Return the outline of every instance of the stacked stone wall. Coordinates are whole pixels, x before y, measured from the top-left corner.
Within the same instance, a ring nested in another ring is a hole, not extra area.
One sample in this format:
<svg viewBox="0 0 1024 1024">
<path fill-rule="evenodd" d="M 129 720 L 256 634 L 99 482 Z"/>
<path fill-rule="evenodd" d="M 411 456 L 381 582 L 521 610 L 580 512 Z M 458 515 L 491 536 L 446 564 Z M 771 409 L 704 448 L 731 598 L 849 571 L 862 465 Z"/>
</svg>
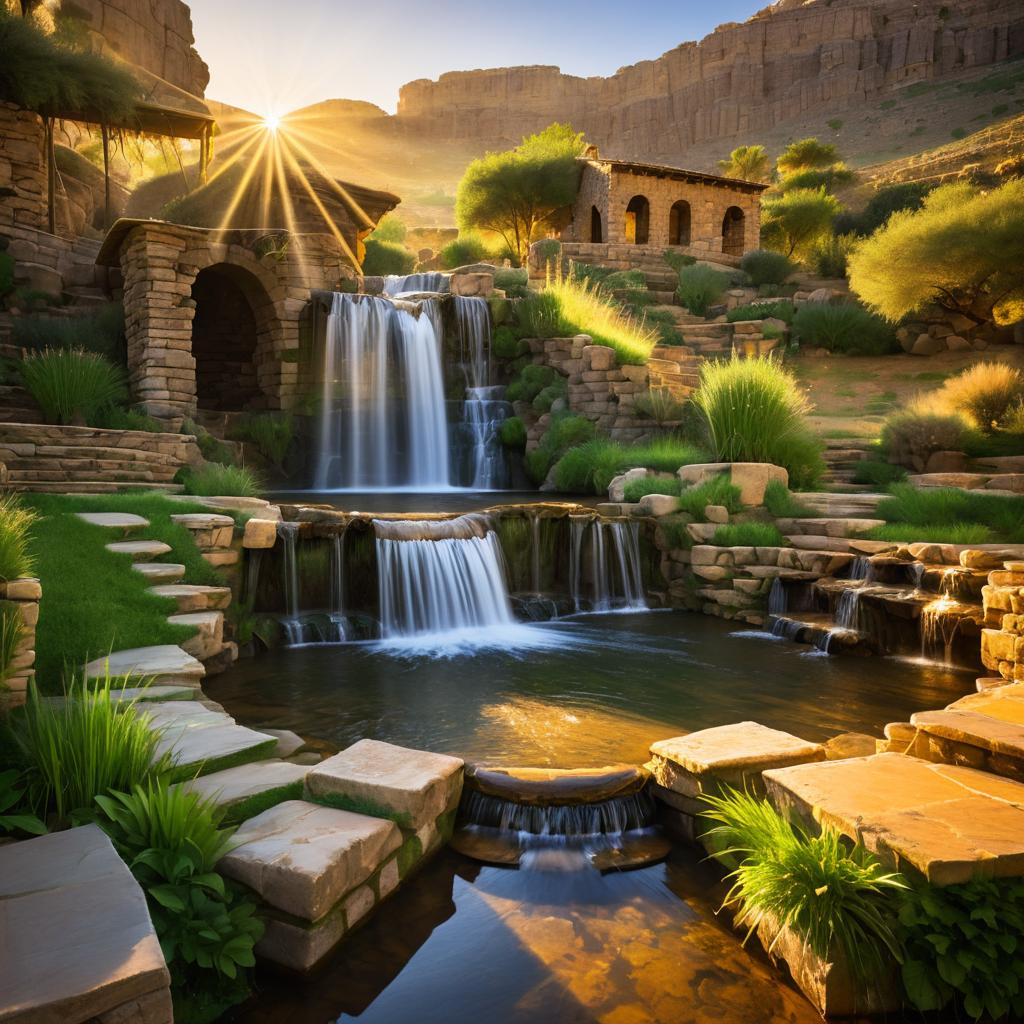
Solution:
<svg viewBox="0 0 1024 1024">
<path fill-rule="evenodd" d="M 44 132 L 42 119 L 36 114 L 18 108 L 12 104 L 0 102 L 0 233 L 12 237 L 18 228 L 37 230 L 44 228 L 46 221 L 47 176 L 44 155 Z"/>
<path fill-rule="evenodd" d="M 1024 682 L 1024 562 L 1006 562 L 1004 567 L 991 571 L 987 585 L 982 592 L 986 628 L 982 630 L 982 662 L 988 670 L 1005 682 Z"/>
<path fill-rule="evenodd" d="M 7 668 L 7 676 L 0 688 L 0 708 L 20 705 L 24 702 L 29 681 L 34 677 L 36 627 L 38 622 L 41 591 L 39 579 L 26 578 L 0 582 L 0 610 L 10 611 L 21 619 L 22 635 L 13 661 Z"/>
</svg>

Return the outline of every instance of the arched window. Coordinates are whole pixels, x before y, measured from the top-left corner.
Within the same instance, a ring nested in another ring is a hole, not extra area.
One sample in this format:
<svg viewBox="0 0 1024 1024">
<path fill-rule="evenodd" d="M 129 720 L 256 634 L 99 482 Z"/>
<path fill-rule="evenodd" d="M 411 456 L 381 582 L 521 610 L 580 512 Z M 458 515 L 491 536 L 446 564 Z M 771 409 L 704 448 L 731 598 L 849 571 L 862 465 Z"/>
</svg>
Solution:
<svg viewBox="0 0 1024 1024">
<path fill-rule="evenodd" d="M 625 219 L 625 238 L 627 243 L 641 245 L 646 244 L 649 236 L 649 203 L 645 196 L 636 195 L 627 203 Z"/>
<path fill-rule="evenodd" d="M 679 200 L 671 206 L 669 221 L 669 245 L 689 246 L 691 239 L 691 213 L 690 204 L 684 200 Z"/>
<path fill-rule="evenodd" d="M 729 255 L 742 256 L 744 252 L 745 234 L 745 217 L 743 211 L 735 206 L 730 206 L 725 213 L 722 226 L 722 252 Z"/>
<path fill-rule="evenodd" d="M 596 206 L 592 206 L 591 215 L 590 242 L 595 243 L 599 243 L 603 241 L 603 235 L 601 214 Z"/>
</svg>

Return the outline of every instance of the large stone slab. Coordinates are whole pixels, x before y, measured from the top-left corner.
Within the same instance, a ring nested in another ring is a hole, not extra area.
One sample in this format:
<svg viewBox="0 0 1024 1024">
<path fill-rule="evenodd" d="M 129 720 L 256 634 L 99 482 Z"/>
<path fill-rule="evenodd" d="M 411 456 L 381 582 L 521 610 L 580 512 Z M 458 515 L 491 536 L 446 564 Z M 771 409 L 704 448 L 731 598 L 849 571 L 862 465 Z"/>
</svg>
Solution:
<svg viewBox="0 0 1024 1024">
<path fill-rule="evenodd" d="M 393 822 L 298 800 L 285 801 L 244 823 L 235 834 L 236 847 L 218 864 L 218 870 L 255 890 L 266 903 L 310 923 L 323 917 L 347 894 L 376 872 L 401 844 L 401 833 Z"/>
<path fill-rule="evenodd" d="M 132 565 L 133 570 L 141 574 L 154 584 L 162 583 L 169 584 L 176 583 L 185 577 L 186 570 L 184 565 L 175 563 L 143 562 L 137 562 Z"/>
<path fill-rule="evenodd" d="M 113 553 L 126 554 L 135 559 L 150 559 L 160 557 L 171 552 L 172 548 L 164 542 L 153 540 L 132 540 L 107 543 L 106 548 Z"/>
<path fill-rule="evenodd" d="M 419 830 L 456 806 L 461 793 L 464 761 L 455 757 L 410 749 L 374 740 L 363 739 L 313 768 L 306 778 L 306 798 L 333 806 L 391 819 L 405 829 Z"/>
<path fill-rule="evenodd" d="M 110 512 L 105 513 L 87 512 L 74 513 L 80 519 L 92 525 L 118 530 L 126 533 L 150 526 L 149 521 L 143 517 L 132 513 Z"/>
<path fill-rule="evenodd" d="M 205 798 L 211 799 L 229 822 L 240 821 L 254 816 L 279 803 L 301 797 L 304 779 L 309 767 L 278 760 L 266 760 L 238 766 L 203 776 L 180 784 Z"/>
<path fill-rule="evenodd" d="M 210 610 L 224 610 L 231 604 L 231 588 L 200 585 L 178 584 L 162 584 L 148 588 L 149 593 L 174 600 L 177 604 L 179 613 L 186 613 Z"/>
<path fill-rule="evenodd" d="M 774 481 L 788 487 L 788 473 L 785 468 L 765 463 L 736 463 L 695 464 L 681 467 L 678 471 L 679 481 L 689 485 L 696 485 L 721 474 L 727 475 L 731 483 L 740 490 L 742 505 L 762 505 L 765 491 L 769 483 Z"/>
<path fill-rule="evenodd" d="M 142 891 L 104 833 L 94 824 L 0 847 L 0 1013 L 3 1024 L 78 1024 L 109 1013 L 112 1019 L 151 1024 L 170 1024 L 173 1018 L 169 990 L 170 979 Z M 136 1003 L 145 1008 L 144 1015 L 125 1005 Z M 127 1015 L 122 1018 L 116 1014 L 123 1007 Z"/>
<path fill-rule="evenodd" d="M 191 656 L 176 645 L 156 645 L 113 652 L 106 657 L 95 659 L 85 666 L 87 678 L 102 678 L 109 669 L 110 676 L 121 677 L 126 676 L 146 678 L 164 685 L 184 685 L 199 686 L 206 670 L 201 662 Z"/>
<path fill-rule="evenodd" d="M 963 883 L 974 877 L 1013 876 L 1024 874 L 1024 785 L 969 768 L 939 764 L 891 752 L 866 757 L 797 766 L 767 771 L 764 777 L 769 797 L 777 808 L 813 829 L 828 825 L 858 841 L 899 868 L 916 870 L 936 886 Z"/>
</svg>

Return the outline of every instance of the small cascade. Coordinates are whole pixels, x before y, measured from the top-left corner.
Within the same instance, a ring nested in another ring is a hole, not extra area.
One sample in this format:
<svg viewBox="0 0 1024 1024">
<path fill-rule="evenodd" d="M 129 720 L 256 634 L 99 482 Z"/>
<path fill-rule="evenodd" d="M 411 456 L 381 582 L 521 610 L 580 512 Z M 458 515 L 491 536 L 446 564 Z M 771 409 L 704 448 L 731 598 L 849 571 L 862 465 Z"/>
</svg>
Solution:
<svg viewBox="0 0 1024 1024">
<path fill-rule="evenodd" d="M 335 632 L 335 642 L 343 642 L 347 639 L 345 569 L 345 543 L 347 526 L 341 532 L 331 536 L 330 573 L 330 603 L 329 616 Z"/>
<path fill-rule="evenodd" d="M 385 295 L 396 297 L 404 295 L 421 293 L 446 294 L 450 289 L 450 275 L 442 272 L 423 272 L 403 276 L 391 275 L 385 276 L 383 290 Z"/>
<path fill-rule="evenodd" d="M 430 311 L 420 306 L 394 303 L 386 299 L 335 293 L 327 325 L 322 399 L 315 476 L 316 489 L 370 490 L 392 488 L 420 490 L 447 489 L 451 484 L 449 440 L 439 342 Z"/>
<path fill-rule="evenodd" d="M 805 624 L 798 620 L 786 618 L 776 618 L 771 625 L 771 631 L 772 635 L 783 638 L 792 642 L 795 642 L 800 634 L 805 628 Z"/>
<path fill-rule="evenodd" d="M 345 642 L 347 638 L 346 623 L 343 615 L 330 612 L 327 616 L 303 610 L 301 598 L 301 574 L 299 570 L 299 522 L 283 522 L 278 524 L 278 536 L 282 543 L 282 578 L 285 606 L 285 616 L 281 620 L 288 647 L 312 644 L 332 644 Z M 334 550 L 332 546 L 332 571 L 331 586 L 333 594 L 335 586 L 343 593 L 343 561 L 339 564 L 335 562 Z M 343 558 L 343 547 L 339 544 L 337 557 Z"/>
<path fill-rule="evenodd" d="M 531 589 L 533 593 L 541 593 L 541 538 L 540 531 L 541 521 L 539 515 L 532 515 L 530 518 L 531 544 Z"/>
<path fill-rule="evenodd" d="M 569 573 L 570 597 L 574 612 L 579 612 L 583 610 L 582 602 L 583 566 L 583 542 L 586 531 L 590 525 L 591 520 L 587 517 L 579 516 L 571 516 L 569 520 L 570 524 L 570 564 Z"/>
<path fill-rule="evenodd" d="M 491 332 L 490 310 L 486 298 L 455 296 L 451 300 L 454 305 L 460 354 L 460 365 L 466 381 L 467 389 L 483 388 L 489 384 L 489 356 Z"/>
<path fill-rule="evenodd" d="M 647 608 L 642 572 L 639 542 L 639 525 L 636 521 L 592 519 L 579 516 L 570 518 L 570 597 L 575 611 L 643 610 Z M 589 589 L 586 584 L 586 569 L 589 569 Z M 590 596 L 588 602 L 583 595 L 588 588 Z M 589 533 L 589 545 L 585 542 Z"/>
<path fill-rule="evenodd" d="M 942 596 L 926 605 L 921 611 L 921 658 L 927 660 L 933 660 L 940 651 L 943 664 L 952 664 L 953 660 L 952 651 L 954 642 L 963 618 L 961 603 L 949 597 Z"/>
<path fill-rule="evenodd" d="M 778 616 L 783 615 L 787 612 L 788 606 L 788 598 L 786 589 L 779 576 L 775 576 L 768 597 L 768 611 L 769 615 Z"/>
<path fill-rule="evenodd" d="M 246 550 L 246 566 L 244 596 L 244 600 L 250 609 L 254 605 L 258 591 L 260 574 L 265 549 L 256 548 Z"/>
<path fill-rule="evenodd" d="M 445 634 L 480 628 L 512 625 L 514 621 L 507 589 L 503 557 L 498 535 L 491 531 L 485 517 L 469 515 L 446 521 L 375 521 L 378 568 L 378 583 L 382 636 L 386 640 L 433 634 Z"/>
<path fill-rule="evenodd" d="M 650 826 L 655 820 L 656 802 L 645 790 L 601 801 L 562 805 L 540 805 L 519 803 L 469 789 L 465 794 L 459 811 L 466 824 L 536 835 L 563 836 L 590 836 L 621 833 Z"/>
</svg>

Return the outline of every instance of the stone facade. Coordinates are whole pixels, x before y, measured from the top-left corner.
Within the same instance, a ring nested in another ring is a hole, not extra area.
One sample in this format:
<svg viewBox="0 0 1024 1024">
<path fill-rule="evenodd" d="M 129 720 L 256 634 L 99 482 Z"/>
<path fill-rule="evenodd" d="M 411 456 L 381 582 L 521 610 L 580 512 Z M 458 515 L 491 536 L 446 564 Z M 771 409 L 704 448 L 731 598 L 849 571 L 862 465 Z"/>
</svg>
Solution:
<svg viewBox="0 0 1024 1024">
<path fill-rule="evenodd" d="M 18 646 L 15 658 L 8 670 L 9 674 L 0 687 L 0 708 L 20 705 L 24 702 L 28 683 L 34 677 L 36 627 L 39 616 L 39 605 L 42 594 L 39 580 L 30 578 L 0 582 L 0 609 L 12 609 L 21 619 L 23 634 Z"/>
<path fill-rule="evenodd" d="M 247 408 L 283 409 L 292 406 L 298 390 L 299 322 L 312 289 L 337 290 L 342 280 L 354 274 L 335 239 L 327 235 L 275 235 L 272 248 L 268 248 L 266 231 L 217 231 L 158 222 L 125 220 L 116 224 L 104 243 L 98 262 L 120 265 L 123 277 L 130 382 L 136 402 L 149 414 L 174 424 L 195 414 L 210 390 L 196 375 L 210 373 L 214 383 L 229 374 L 237 378 L 236 397 Z M 218 351 L 217 338 L 223 339 L 223 317 L 217 318 L 217 305 L 208 306 L 214 325 L 210 333 L 199 334 L 206 316 L 196 300 L 218 302 L 218 291 L 241 297 L 251 313 L 250 337 L 237 340 L 231 352 Z M 209 289 L 196 283 L 201 274 Z"/>
<path fill-rule="evenodd" d="M 16 228 L 42 230 L 46 223 L 47 176 L 44 155 L 45 148 L 43 122 L 39 115 L 18 108 L 12 104 L 0 102 L 0 234 L 12 236 Z"/>
<path fill-rule="evenodd" d="M 723 254 L 737 258 L 747 251 L 758 247 L 760 234 L 760 195 L 767 186 L 655 165 L 602 160 L 595 155 L 581 160 L 581 181 L 569 226 L 562 232 L 562 241 L 580 243 L 608 243 L 609 249 L 634 246 L 650 246 L 661 252 L 670 247 L 699 256 Z"/>
<path fill-rule="evenodd" d="M 1007 682 L 1024 682 L 1024 562 L 1007 562 L 1004 568 L 993 570 L 982 593 L 986 627 L 982 632 L 982 662 L 987 669 Z"/>
</svg>

